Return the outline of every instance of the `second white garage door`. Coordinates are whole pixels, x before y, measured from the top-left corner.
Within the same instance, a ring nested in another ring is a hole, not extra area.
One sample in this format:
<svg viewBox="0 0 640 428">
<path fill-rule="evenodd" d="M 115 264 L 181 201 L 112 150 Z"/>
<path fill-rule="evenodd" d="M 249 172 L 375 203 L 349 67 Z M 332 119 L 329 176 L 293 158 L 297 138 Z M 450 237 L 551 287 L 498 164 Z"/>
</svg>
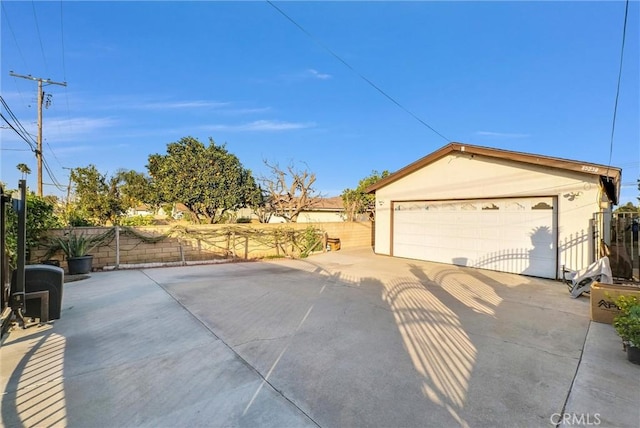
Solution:
<svg viewBox="0 0 640 428">
<path fill-rule="evenodd" d="M 392 239 L 394 256 L 453 264 L 548 278 L 556 278 L 557 254 L 556 206 L 552 197 L 453 201 L 419 201 L 397 202 L 393 203 L 393 220 Z"/>
</svg>

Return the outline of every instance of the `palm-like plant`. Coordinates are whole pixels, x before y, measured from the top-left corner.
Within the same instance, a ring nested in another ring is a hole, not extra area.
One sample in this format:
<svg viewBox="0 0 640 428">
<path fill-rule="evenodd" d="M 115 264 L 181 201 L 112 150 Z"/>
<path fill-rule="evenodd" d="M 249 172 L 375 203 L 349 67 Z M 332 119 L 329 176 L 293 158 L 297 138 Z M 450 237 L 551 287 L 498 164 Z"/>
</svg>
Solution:
<svg viewBox="0 0 640 428">
<path fill-rule="evenodd" d="M 27 175 L 31 173 L 31 171 L 29 167 L 24 163 L 19 163 L 16 167 L 22 174 L 22 176 L 23 180 L 26 176 Z"/>
<path fill-rule="evenodd" d="M 83 233 L 78 234 L 71 232 L 61 237 L 56 237 L 52 239 L 52 244 L 48 252 L 53 253 L 58 250 L 62 250 L 65 254 L 67 258 L 84 257 L 94 248 L 100 244 L 100 240 L 92 236 L 88 236 Z"/>
</svg>

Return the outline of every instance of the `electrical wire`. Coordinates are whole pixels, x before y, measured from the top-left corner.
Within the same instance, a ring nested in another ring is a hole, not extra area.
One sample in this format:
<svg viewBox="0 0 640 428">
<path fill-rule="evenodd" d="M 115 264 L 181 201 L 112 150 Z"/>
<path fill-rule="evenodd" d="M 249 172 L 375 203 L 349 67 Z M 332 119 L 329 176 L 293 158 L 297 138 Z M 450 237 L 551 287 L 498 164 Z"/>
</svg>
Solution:
<svg viewBox="0 0 640 428">
<path fill-rule="evenodd" d="M 626 0 L 622 36 L 619 71 L 618 75 L 616 92 L 613 115 L 611 134 L 610 143 L 610 151 L 609 162 L 607 170 L 607 176 L 612 162 L 614 139 L 615 128 L 617 113 L 618 103 L 621 83 L 622 71 L 623 67 L 624 49 L 626 37 L 626 33 L 627 23 L 629 4 L 629 0 Z"/>
<path fill-rule="evenodd" d="M 2 96 L 0 96 L 0 101 L 2 105 L 16 125 L 18 129 L 0 112 L 0 116 L 10 128 L 28 144 L 32 152 L 38 154 L 37 143 L 20 122 L 19 120 L 12 111 Z M 51 180 L 59 190 L 63 191 L 67 188 L 59 182 L 46 159 L 43 152 L 40 154 L 44 169 Z M 58 162 L 62 168 L 62 165 L 47 141 L 47 145 L 57 162 Z"/>
<path fill-rule="evenodd" d="M 60 0 L 60 21 L 61 37 L 62 57 L 63 79 L 64 82 L 67 82 L 66 69 L 66 59 L 64 39 L 63 8 L 63 2 L 64 1 Z M 71 116 L 69 98 L 67 88 L 65 84 L 64 90 L 66 105 L 69 127 L 73 130 L 71 126 L 72 123 Z"/>
<path fill-rule="evenodd" d="M 57 163 L 62 167 L 63 167 L 62 163 L 60 161 L 50 145 L 48 141 L 45 141 L 47 146 L 48 147 L 50 152 L 53 156 Z"/>
<path fill-rule="evenodd" d="M 32 143 L 21 134 L 6 118 L 1 112 L 0 114 L 0 118 L 5 121 L 9 127 L 29 145 L 31 149 L 34 153 L 37 151 L 35 147 L 33 147 Z"/>
<path fill-rule="evenodd" d="M 62 57 L 63 77 L 63 81 L 66 82 L 66 70 L 65 53 L 64 34 L 63 13 L 63 4 L 62 0 L 60 2 L 60 17 L 61 39 Z"/>
<path fill-rule="evenodd" d="M 26 130 L 19 120 L 15 115 L 6 102 L 0 94 L 0 102 L 11 118 L 16 126 L 15 128 L 2 114 L 2 119 L 29 145 L 34 152 L 36 151 L 37 142 L 33 138 Z"/>
<path fill-rule="evenodd" d="M 30 140 L 35 143 L 35 140 L 32 138 L 31 135 L 25 128 L 9 107 L 5 100 L 0 95 L 0 100 L 3 106 L 13 120 L 15 124 L 22 133 L 22 134 L 26 136 L 31 136 Z"/>
<path fill-rule="evenodd" d="M 0 95 L 0 100 L 3 106 L 18 127 L 18 130 L 0 111 L 0 116 L 10 128 L 28 144 L 32 152 L 37 153 L 37 143 L 28 139 L 34 140 L 22 125 L 10 108 L 4 99 Z M 58 189 L 62 191 L 65 191 L 65 186 L 60 183 L 56 177 L 43 153 L 40 153 L 44 169 L 51 180 Z M 59 163 L 59 161 L 51 148 L 47 143 L 51 152 Z"/>
<path fill-rule="evenodd" d="M 49 74 L 47 62 L 42 40 L 39 27 L 38 20 L 35 7 L 35 2 L 32 0 L 32 6 L 35 23 L 36 29 L 43 59 L 46 73 Z"/>
<path fill-rule="evenodd" d="M 2 15 L 4 18 L 9 29 L 15 44 L 16 48 L 21 59 L 26 69 L 28 69 L 27 63 L 23 54 L 12 26 L 7 13 L 5 6 L 5 2 L 0 2 L 2 11 Z M 26 104 L 22 93 L 16 80 L 14 78 L 14 84 L 21 100 L 22 104 Z"/>
<path fill-rule="evenodd" d="M 407 108 L 369 79 L 359 72 L 331 49 L 316 38 L 308 31 L 276 5 L 270 0 L 265 1 L 276 10 L 305 34 L 318 45 L 325 50 L 355 74 L 367 83 L 385 97 L 398 107 L 407 113 L 420 123 L 439 136 L 447 142 L 451 141 Z"/>
<path fill-rule="evenodd" d="M 64 190 L 67 188 L 59 182 L 53 173 L 53 172 L 46 159 L 43 155 L 42 160 L 44 168 L 47 173 L 47 174 L 53 183 L 58 189 L 59 190 Z"/>
<path fill-rule="evenodd" d="M 5 6 L 5 2 L 0 2 L 1 7 L 3 13 L 2 14 L 4 17 L 6 22 L 17 48 L 20 57 L 25 67 L 25 69 L 28 69 L 26 61 L 18 43 L 15 33 L 11 25 Z"/>
</svg>

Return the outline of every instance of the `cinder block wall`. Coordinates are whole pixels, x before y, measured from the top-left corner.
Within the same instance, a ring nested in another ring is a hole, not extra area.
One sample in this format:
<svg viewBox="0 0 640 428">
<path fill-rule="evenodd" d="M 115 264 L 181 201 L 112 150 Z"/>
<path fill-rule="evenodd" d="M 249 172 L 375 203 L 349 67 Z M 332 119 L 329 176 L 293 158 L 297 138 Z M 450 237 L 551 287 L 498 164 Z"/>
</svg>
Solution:
<svg viewBox="0 0 640 428">
<path fill-rule="evenodd" d="M 367 246 L 372 246 L 372 223 L 368 221 L 366 222 L 335 222 L 314 224 L 314 226 L 325 231 L 327 233 L 329 238 L 340 238 L 342 248 L 351 248 Z"/>
<path fill-rule="evenodd" d="M 339 238 L 342 249 L 368 246 L 372 246 L 372 231 L 370 222 L 333 222 L 327 223 L 250 224 L 218 225 L 187 225 L 183 234 L 175 231 L 172 235 L 156 242 L 148 242 L 120 228 L 119 239 L 120 255 L 119 264 L 128 264 L 208 260 L 232 257 L 252 259 L 283 255 L 282 247 L 274 244 L 273 231 L 304 230 L 310 226 L 325 232 L 329 238 Z M 94 270 L 116 265 L 116 242 L 115 233 L 111 233 L 105 244 L 93 249 L 90 254 L 94 256 L 93 264 Z M 166 234 L 171 230 L 172 226 L 142 226 L 131 228 L 135 233 L 149 238 L 158 237 Z M 75 233 L 82 233 L 93 236 L 105 233 L 115 228 L 87 227 L 75 229 Z M 32 262 L 40 261 L 46 252 L 45 246 L 32 250 Z M 60 261 L 62 267 L 66 269 L 66 263 L 62 252 L 58 252 L 52 258 Z M 49 231 L 50 236 L 61 236 L 69 230 L 63 229 Z"/>
</svg>

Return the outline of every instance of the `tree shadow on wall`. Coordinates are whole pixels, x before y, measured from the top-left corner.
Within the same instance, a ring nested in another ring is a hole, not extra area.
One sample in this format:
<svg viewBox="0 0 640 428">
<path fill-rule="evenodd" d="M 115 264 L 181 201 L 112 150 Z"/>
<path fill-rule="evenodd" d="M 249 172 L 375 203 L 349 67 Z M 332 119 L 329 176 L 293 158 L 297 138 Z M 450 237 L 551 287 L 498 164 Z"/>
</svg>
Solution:
<svg viewBox="0 0 640 428">
<path fill-rule="evenodd" d="M 551 230 L 548 226 L 541 226 L 536 228 L 530 233 L 530 237 L 533 248 L 528 251 L 528 259 L 529 263 L 527 268 L 521 273 L 525 275 L 540 277 L 546 277 L 545 273 L 548 269 L 548 263 L 549 259 L 555 259 L 555 250 L 556 246 L 553 239 L 553 234 Z"/>
</svg>

